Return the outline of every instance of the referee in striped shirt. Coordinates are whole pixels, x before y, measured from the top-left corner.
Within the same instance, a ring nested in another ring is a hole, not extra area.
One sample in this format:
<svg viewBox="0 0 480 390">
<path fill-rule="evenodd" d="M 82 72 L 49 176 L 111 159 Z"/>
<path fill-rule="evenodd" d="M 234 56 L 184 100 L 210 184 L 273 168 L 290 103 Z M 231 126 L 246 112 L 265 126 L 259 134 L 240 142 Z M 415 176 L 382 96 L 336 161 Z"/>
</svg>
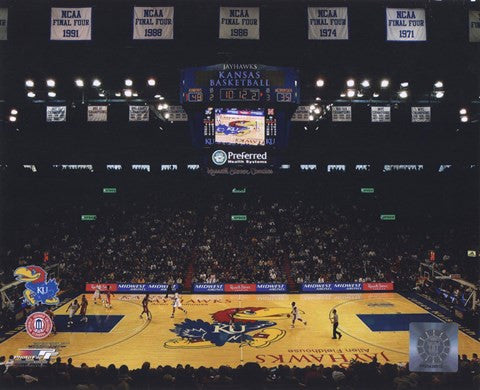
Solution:
<svg viewBox="0 0 480 390">
<path fill-rule="evenodd" d="M 333 335 L 332 339 L 337 339 L 337 335 L 338 335 L 338 339 L 341 339 L 342 335 L 341 333 L 337 331 L 338 326 L 339 324 L 338 315 L 336 309 L 333 309 L 331 318 L 330 319 L 333 325 Z"/>
</svg>

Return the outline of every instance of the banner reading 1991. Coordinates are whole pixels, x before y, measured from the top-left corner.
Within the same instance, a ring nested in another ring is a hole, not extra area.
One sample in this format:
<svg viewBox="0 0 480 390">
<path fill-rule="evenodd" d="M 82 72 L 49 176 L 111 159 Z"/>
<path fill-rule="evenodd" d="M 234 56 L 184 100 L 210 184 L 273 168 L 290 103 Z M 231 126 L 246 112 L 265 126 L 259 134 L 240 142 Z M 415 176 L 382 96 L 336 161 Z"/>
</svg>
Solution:
<svg viewBox="0 0 480 390">
<path fill-rule="evenodd" d="M 410 9 L 386 8 L 386 17 L 387 39 L 389 41 L 426 41 L 426 28 L 425 9 Z"/>
<path fill-rule="evenodd" d="M 91 40 L 91 22 L 92 8 L 51 8 L 51 40 Z"/>
<path fill-rule="evenodd" d="M 174 23 L 174 7 L 134 7 L 133 24 L 133 39 L 137 40 L 144 39 L 151 39 L 155 40 L 160 39 L 173 39 Z"/>
<path fill-rule="evenodd" d="M 219 32 L 219 39 L 259 39 L 260 37 L 259 29 L 260 25 L 260 12 L 258 7 L 220 7 Z"/>
</svg>

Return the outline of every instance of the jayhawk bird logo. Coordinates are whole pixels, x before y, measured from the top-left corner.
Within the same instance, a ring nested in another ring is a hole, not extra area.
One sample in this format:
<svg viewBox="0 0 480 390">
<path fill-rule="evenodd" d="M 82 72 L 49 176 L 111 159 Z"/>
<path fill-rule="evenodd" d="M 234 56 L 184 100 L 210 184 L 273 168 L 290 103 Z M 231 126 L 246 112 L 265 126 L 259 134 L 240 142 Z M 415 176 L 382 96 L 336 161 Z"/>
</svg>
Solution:
<svg viewBox="0 0 480 390">
<path fill-rule="evenodd" d="M 24 302 L 32 306 L 39 304 L 56 305 L 59 303 L 59 298 L 55 296 L 59 292 L 58 284 L 55 279 L 47 280 L 47 272 L 40 267 L 36 266 L 27 266 L 25 267 L 20 267 L 15 270 L 14 275 L 18 281 L 25 282 L 24 298 Z"/>
<path fill-rule="evenodd" d="M 164 343 L 164 347 L 169 348 L 198 348 L 219 347 L 229 343 L 236 343 L 257 348 L 263 348 L 284 337 L 286 331 L 273 327 L 278 324 L 272 321 L 273 319 L 278 320 L 285 318 L 290 311 L 288 308 L 278 308 L 246 307 L 244 308 L 231 308 L 217 312 L 212 314 L 213 323 L 207 322 L 199 319 L 195 320 L 187 319 L 176 325 L 171 331 L 180 337 L 168 340 Z"/>
</svg>

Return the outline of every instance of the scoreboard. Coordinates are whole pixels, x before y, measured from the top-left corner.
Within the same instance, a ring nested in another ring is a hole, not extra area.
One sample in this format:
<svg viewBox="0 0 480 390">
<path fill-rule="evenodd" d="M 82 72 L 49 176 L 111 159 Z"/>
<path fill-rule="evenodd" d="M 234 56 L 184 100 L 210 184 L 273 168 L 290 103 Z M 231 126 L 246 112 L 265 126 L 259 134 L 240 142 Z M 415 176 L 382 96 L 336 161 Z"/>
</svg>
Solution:
<svg viewBox="0 0 480 390">
<path fill-rule="evenodd" d="M 181 77 L 180 100 L 182 104 L 199 104 L 214 105 L 218 103 L 251 103 L 272 105 L 288 103 L 293 104 L 299 104 L 298 72 L 294 68 L 269 66 L 258 64 L 218 64 L 213 66 L 189 68 L 183 69 Z"/>
</svg>

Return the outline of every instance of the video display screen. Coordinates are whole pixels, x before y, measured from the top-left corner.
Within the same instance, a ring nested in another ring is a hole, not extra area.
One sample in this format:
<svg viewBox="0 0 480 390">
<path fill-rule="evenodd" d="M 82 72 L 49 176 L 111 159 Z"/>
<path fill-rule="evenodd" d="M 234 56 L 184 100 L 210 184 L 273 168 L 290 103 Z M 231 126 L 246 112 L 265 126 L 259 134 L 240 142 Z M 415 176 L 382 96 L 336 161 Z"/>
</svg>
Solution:
<svg viewBox="0 0 480 390">
<path fill-rule="evenodd" d="M 240 145 L 265 145 L 265 114 L 264 110 L 243 110 L 235 109 L 215 108 L 215 143 L 221 144 Z"/>
</svg>

